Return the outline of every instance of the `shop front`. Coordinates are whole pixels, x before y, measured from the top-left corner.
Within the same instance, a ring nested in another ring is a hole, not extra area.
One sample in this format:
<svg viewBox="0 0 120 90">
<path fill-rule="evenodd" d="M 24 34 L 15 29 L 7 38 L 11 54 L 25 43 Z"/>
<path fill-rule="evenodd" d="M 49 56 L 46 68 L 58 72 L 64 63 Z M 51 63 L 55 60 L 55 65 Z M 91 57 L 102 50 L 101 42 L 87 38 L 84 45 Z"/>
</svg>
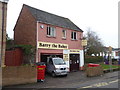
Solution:
<svg viewBox="0 0 120 90">
<path fill-rule="evenodd" d="M 76 71 L 81 70 L 84 64 L 84 61 L 83 50 L 75 49 L 69 49 L 67 50 L 63 50 L 63 56 L 66 55 L 67 59 L 64 57 L 63 58 L 66 62 L 68 64 L 70 72 L 71 71 Z"/>
<path fill-rule="evenodd" d="M 83 55 L 81 54 L 84 54 L 80 52 L 82 52 L 82 50 L 76 49 L 71 49 L 67 48 L 70 46 L 67 44 L 57 43 L 43 42 L 38 42 L 38 53 L 37 51 L 38 55 L 38 61 L 41 62 L 47 62 L 47 58 L 50 57 L 59 57 L 64 59 L 65 63 L 66 63 L 68 68 L 69 68 L 69 71 L 76 71 L 80 70 L 80 67 L 84 65 L 82 65 L 83 63 Z"/>
</svg>

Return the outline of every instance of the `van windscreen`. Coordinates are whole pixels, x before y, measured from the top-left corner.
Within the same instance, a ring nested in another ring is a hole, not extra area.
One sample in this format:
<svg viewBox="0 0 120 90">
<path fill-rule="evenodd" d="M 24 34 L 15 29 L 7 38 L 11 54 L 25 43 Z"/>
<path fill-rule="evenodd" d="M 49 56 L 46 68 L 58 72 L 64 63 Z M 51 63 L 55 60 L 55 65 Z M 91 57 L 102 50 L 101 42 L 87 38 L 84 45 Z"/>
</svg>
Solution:
<svg viewBox="0 0 120 90">
<path fill-rule="evenodd" d="M 57 65 L 65 65 L 65 64 L 64 60 L 60 58 L 55 58 L 57 59 L 53 59 L 54 64 Z"/>
</svg>

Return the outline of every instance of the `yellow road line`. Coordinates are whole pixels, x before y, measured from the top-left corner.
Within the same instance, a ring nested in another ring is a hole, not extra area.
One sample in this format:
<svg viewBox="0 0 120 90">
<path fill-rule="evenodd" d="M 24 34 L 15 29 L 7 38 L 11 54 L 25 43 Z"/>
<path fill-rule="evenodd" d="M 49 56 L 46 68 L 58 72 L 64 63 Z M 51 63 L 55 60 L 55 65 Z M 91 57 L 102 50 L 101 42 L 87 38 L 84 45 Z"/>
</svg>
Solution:
<svg viewBox="0 0 120 90">
<path fill-rule="evenodd" d="M 112 83 L 118 82 L 118 78 L 117 80 L 111 81 L 107 83 L 108 82 L 104 82 L 93 84 L 89 86 L 81 87 L 84 88 L 90 88 L 94 86 L 95 87 L 99 87 L 108 85 Z"/>
<path fill-rule="evenodd" d="M 113 83 L 118 82 L 118 78 L 117 80 L 109 82 L 110 84 Z"/>
<path fill-rule="evenodd" d="M 87 86 L 85 87 L 81 87 L 84 88 L 91 88 L 93 86 Z"/>
</svg>

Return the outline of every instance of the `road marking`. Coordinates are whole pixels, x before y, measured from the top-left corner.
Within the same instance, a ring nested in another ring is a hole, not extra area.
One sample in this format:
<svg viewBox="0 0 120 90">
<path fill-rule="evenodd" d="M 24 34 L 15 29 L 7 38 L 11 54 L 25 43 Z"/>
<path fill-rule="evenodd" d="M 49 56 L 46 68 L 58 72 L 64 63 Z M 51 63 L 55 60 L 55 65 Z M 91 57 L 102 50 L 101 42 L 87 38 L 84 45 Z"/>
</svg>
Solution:
<svg viewBox="0 0 120 90">
<path fill-rule="evenodd" d="M 110 84 L 113 83 L 118 82 L 118 78 L 117 80 L 109 82 Z"/>
<path fill-rule="evenodd" d="M 93 84 L 89 86 L 82 87 L 82 88 L 86 88 L 97 87 L 106 86 L 113 83 L 118 82 L 118 79 L 113 81 L 108 82 L 104 82 Z"/>
<path fill-rule="evenodd" d="M 93 86 L 87 86 L 85 87 L 81 87 L 84 88 L 91 88 Z"/>
<path fill-rule="evenodd" d="M 98 87 L 105 86 L 109 84 L 107 82 L 103 82 L 101 83 L 93 84 L 93 86 Z"/>
</svg>

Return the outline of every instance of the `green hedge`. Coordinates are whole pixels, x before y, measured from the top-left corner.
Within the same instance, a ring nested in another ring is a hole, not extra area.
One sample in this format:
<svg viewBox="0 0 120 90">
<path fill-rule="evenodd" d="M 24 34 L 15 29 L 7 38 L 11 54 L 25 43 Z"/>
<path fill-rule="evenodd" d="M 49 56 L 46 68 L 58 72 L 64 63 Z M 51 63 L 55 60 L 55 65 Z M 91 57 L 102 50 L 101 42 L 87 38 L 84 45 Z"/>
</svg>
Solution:
<svg viewBox="0 0 120 90">
<path fill-rule="evenodd" d="M 103 62 L 103 57 L 101 56 L 85 56 L 85 63 L 96 63 Z"/>
</svg>

